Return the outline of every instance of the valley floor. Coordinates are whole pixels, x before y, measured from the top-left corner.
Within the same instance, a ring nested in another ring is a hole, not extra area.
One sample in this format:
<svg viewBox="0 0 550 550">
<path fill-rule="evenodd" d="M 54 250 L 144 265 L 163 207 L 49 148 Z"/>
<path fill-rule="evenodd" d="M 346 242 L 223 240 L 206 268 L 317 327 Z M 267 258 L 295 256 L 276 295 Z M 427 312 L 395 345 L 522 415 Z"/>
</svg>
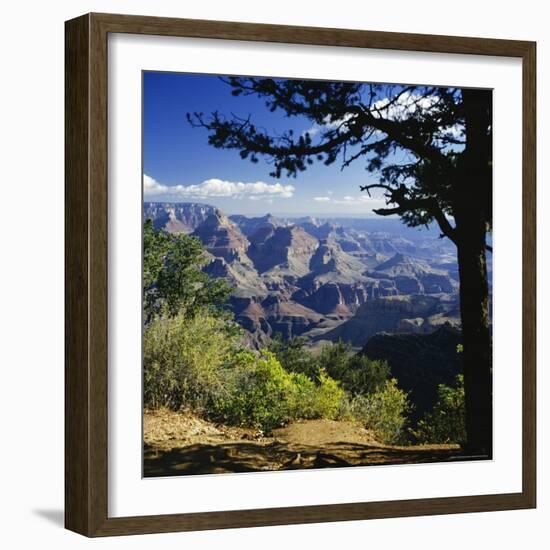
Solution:
<svg viewBox="0 0 550 550">
<path fill-rule="evenodd" d="M 447 461 L 464 459 L 460 447 L 455 445 L 391 446 L 381 444 L 374 439 L 371 433 L 355 422 L 344 421 L 312 420 L 296 422 L 275 430 L 268 437 L 256 430 L 216 425 L 190 415 L 163 410 L 144 412 L 144 473 L 145 477 L 303 469 L 391 464 L 403 464 Z"/>
</svg>

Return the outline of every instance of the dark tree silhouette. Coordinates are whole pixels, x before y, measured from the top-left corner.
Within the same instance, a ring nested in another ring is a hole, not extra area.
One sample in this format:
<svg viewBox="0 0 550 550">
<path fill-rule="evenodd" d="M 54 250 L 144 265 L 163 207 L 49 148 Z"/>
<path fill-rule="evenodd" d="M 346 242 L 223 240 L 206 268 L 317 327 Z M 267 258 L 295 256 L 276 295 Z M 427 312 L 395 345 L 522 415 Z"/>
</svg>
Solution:
<svg viewBox="0 0 550 550">
<path fill-rule="evenodd" d="M 415 226 L 437 222 L 443 236 L 456 244 L 460 279 L 460 295 L 466 411 L 467 449 L 473 453 L 492 455 L 492 355 L 490 331 L 486 251 L 491 250 L 485 239 L 492 223 L 492 94 L 490 90 L 475 90 L 426 86 L 406 86 L 337 82 L 286 80 L 266 78 L 230 77 L 226 79 L 234 96 L 253 95 L 264 100 L 269 111 L 281 110 L 287 117 L 306 117 L 316 130 L 299 133 L 290 129 L 278 135 L 254 124 L 250 117 L 225 116 L 217 111 L 207 116 L 202 113 L 187 114 L 192 126 L 208 129 L 208 142 L 216 148 L 236 149 L 242 158 L 258 162 L 260 155 L 272 166 L 271 177 L 295 176 L 316 161 L 329 165 L 340 159 L 342 169 L 357 161 L 365 164 L 365 169 L 378 176 L 377 182 L 360 186 L 363 192 L 377 190 L 386 198 L 386 207 L 374 211 L 381 216 L 398 215 L 406 225 Z"/>
</svg>

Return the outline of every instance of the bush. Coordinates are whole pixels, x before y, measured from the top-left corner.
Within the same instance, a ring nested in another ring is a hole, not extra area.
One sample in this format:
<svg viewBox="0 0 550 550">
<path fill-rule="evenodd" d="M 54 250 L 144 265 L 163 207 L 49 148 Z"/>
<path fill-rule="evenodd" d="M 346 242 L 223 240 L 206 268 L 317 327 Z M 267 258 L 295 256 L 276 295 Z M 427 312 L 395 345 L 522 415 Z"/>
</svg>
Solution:
<svg viewBox="0 0 550 550">
<path fill-rule="evenodd" d="M 318 385 L 302 373 L 288 373 L 271 352 L 263 352 L 259 357 L 252 352 L 242 351 L 235 355 L 234 360 L 224 369 L 222 376 L 221 391 L 213 403 L 211 414 L 214 419 L 230 424 L 255 426 L 265 431 L 281 426 L 291 420 L 302 418 L 326 418 L 333 419 L 337 417 L 341 409 L 345 394 L 335 381 L 322 372 Z"/>
<path fill-rule="evenodd" d="M 302 373 L 290 373 L 293 384 L 292 390 L 289 396 L 289 414 L 290 418 L 294 418 L 311 419 L 319 417 L 319 409 L 317 401 L 317 386 L 314 381 Z"/>
<path fill-rule="evenodd" d="M 350 412 L 353 417 L 364 423 L 365 427 L 373 431 L 381 442 L 391 444 L 401 443 L 405 441 L 407 417 L 411 409 L 407 393 L 397 387 L 397 380 L 391 379 L 375 392 L 370 394 L 362 394 L 355 397 L 350 404 Z"/>
<path fill-rule="evenodd" d="M 189 318 L 181 313 L 171 318 L 155 318 L 144 329 L 143 345 L 144 401 L 145 406 L 153 408 L 164 406 L 176 410 L 183 406 L 199 410 L 205 409 L 214 394 L 220 391 L 219 370 L 226 362 L 240 341 L 239 333 L 234 324 L 227 320 L 203 310 L 196 313 L 194 317 Z"/>
<path fill-rule="evenodd" d="M 323 370 L 318 374 L 318 381 L 314 382 L 302 374 L 297 374 L 293 373 L 291 376 L 294 384 L 293 393 L 291 397 L 291 417 L 307 419 L 323 418 L 334 420 L 338 418 L 342 413 L 346 398 L 346 393 L 339 385 L 337 381 L 328 376 Z"/>
<path fill-rule="evenodd" d="M 293 343 L 290 353 L 283 345 L 279 351 L 292 368 L 306 372 L 287 371 L 274 353 L 266 350 L 258 353 L 242 347 L 240 330 L 235 323 L 208 309 L 198 309 L 191 318 L 185 311 L 169 318 L 155 317 L 144 328 L 143 354 L 144 364 L 144 405 L 149 408 L 167 407 L 175 410 L 185 408 L 212 420 L 234 425 L 254 426 L 267 432 L 292 420 L 322 418 L 334 420 L 346 415 L 360 420 L 384 442 L 395 442 L 401 439 L 408 406 L 407 395 L 397 388 L 396 380 L 386 381 L 387 365 L 352 353 L 341 343 L 327 349 L 320 360 Z M 336 380 L 330 372 L 342 377 L 342 381 Z M 301 359 L 299 351 L 307 357 Z"/>
<path fill-rule="evenodd" d="M 369 359 L 366 355 L 355 354 L 349 359 L 347 370 L 342 374 L 341 379 L 343 387 L 353 395 L 366 394 L 374 393 L 385 386 L 390 378 L 390 369 L 386 361 Z"/>
<path fill-rule="evenodd" d="M 302 337 L 294 337 L 284 342 L 279 332 L 269 344 L 268 350 L 273 353 L 286 371 L 294 373 L 303 374 L 312 380 L 318 377 L 320 368 L 318 359 L 309 351 L 305 347 L 306 339 Z"/>
<path fill-rule="evenodd" d="M 346 397 L 346 393 L 340 386 L 338 382 L 329 376 L 322 370 L 319 376 L 319 382 L 316 388 L 316 404 L 315 413 L 317 418 L 325 418 L 333 420 L 337 419 L 341 414 Z"/>
<path fill-rule="evenodd" d="M 453 443 L 464 444 L 466 440 L 465 419 L 464 390 L 464 382 L 463 375 L 457 375 L 454 386 L 449 386 L 442 384 L 438 386 L 438 399 L 431 413 L 427 413 L 424 418 L 419 421 L 415 430 L 411 430 L 413 437 L 420 443 L 435 443 L 448 444 Z"/>
<path fill-rule="evenodd" d="M 383 386 L 390 377 L 390 370 L 387 362 L 370 359 L 366 356 L 354 352 L 350 344 L 340 341 L 334 344 L 326 345 L 319 354 L 315 355 L 304 347 L 306 339 L 298 337 L 285 342 L 277 337 L 270 345 L 269 349 L 273 352 L 285 370 L 291 372 L 304 374 L 310 378 L 319 381 L 322 371 L 331 378 L 340 382 L 343 389 L 354 395 L 373 393 Z"/>
<path fill-rule="evenodd" d="M 211 414 L 216 420 L 230 424 L 255 426 L 267 431 L 288 421 L 290 417 L 289 397 L 292 391 L 292 379 L 272 354 L 267 353 L 259 357 L 252 352 L 240 351 L 221 374 L 222 378 L 222 389 L 212 404 Z"/>
<path fill-rule="evenodd" d="M 323 368 L 330 376 L 338 380 L 343 380 L 350 366 L 350 361 L 355 354 L 354 353 L 349 343 L 345 343 L 340 340 L 336 343 L 327 345 L 323 347 L 321 352 L 318 357 L 317 361 L 319 368 Z"/>
</svg>

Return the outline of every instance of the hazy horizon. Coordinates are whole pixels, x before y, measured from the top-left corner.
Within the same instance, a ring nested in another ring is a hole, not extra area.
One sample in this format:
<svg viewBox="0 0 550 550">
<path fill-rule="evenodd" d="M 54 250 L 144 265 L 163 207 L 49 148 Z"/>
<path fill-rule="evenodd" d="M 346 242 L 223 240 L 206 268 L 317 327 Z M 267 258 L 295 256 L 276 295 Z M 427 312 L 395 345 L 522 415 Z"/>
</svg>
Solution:
<svg viewBox="0 0 550 550">
<path fill-rule="evenodd" d="M 176 205 L 191 204 L 203 205 L 217 208 L 228 215 L 240 215 L 248 217 L 262 217 L 268 215 L 272 215 L 276 217 L 295 218 L 311 217 L 318 218 L 335 218 L 358 219 L 373 219 L 382 221 L 387 220 L 399 221 L 398 215 L 386 216 L 382 216 L 372 213 L 353 213 L 348 215 L 341 212 L 324 212 L 322 211 L 313 213 L 310 211 L 305 212 L 278 211 L 267 206 L 262 210 L 251 213 L 219 206 L 213 202 L 209 202 L 202 200 L 150 200 L 144 197 L 143 204 L 172 204 Z"/>
</svg>

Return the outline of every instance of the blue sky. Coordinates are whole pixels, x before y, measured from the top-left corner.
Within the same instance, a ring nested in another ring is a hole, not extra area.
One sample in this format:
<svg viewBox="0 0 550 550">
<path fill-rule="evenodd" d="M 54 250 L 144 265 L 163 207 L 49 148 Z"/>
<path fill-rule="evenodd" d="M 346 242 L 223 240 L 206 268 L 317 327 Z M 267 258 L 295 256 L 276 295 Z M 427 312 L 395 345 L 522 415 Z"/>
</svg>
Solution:
<svg viewBox="0 0 550 550">
<path fill-rule="evenodd" d="M 360 185 L 376 182 L 377 175 L 365 171 L 365 158 L 360 158 L 342 171 L 340 158 L 330 166 L 317 162 L 295 178 L 284 175 L 277 179 L 269 177 L 273 167 L 262 158 L 255 164 L 241 158 L 236 150 L 216 149 L 208 144 L 208 130 L 192 127 L 186 117 L 187 113 L 202 112 L 207 119 L 210 113 L 217 111 L 230 119 L 233 115 L 243 118 L 249 117 L 256 126 L 265 128 L 269 133 L 278 134 L 292 128 L 296 135 L 308 131 L 313 135 L 318 135 L 320 128 L 304 117 L 286 117 L 282 111 L 269 112 L 263 100 L 255 96 L 232 96 L 230 86 L 217 75 L 176 73 L 145 72 L 143 76 L 143 138 L 144 196 L 146 201 L 203 202 L 217 206 L 229 214 L 263 215 L 268 212 L 281 215 L 325 215 L 376 216 L 371 210 L 385 205 L 380 195 L 371 197 L 359 190 Z M 404 151 L 387 159 L 398 163 L 406 160 Z M 407 101 L 418 102 L 419 95 L 411 94 L 398 109 L 407 108 Z M 429 104 L 436 96 L 423 99 Z M 448 129 L 460 133 L 460 127 Z"/>
<path fill-rule="evenodd" d="M 199 111 L 207 115 L 215 110 L 228 115 L 249 116 L 258 125 L 276 133 L 292 127 L 297 133 L 312 129 L 312 123 L 305 119 L 288 119 L 281 112 L 269 113 L 263 101 L 254 96 L 235 97 L 230 94 L 231 88 L 217 76 L 179 73 L 144 72 L 143 80 L 144 107 L 143 126 L 143 155 L 145 200 L 192 202 L 205 202 L 217 206 L 229 214 L 263 215 L 267 212 L 292 215 L 349 214 L 361 216 L 372 215 L 372 208 L 384 205 L 380 199 L 370 199 L 359 191 L 359 185 L 374 180 L 375 176 L 366 172 L 360 160 L 341 172 L 339 161 L 328 167 L 321 163 L 314 164 L 295 178 L 283 176 L 277 179 L 268 176 L 273 168 L 262 159 L 256 164 L 240 158 L 237 151 L 216 149 L 207 143 L 207 130 L 191 127 L 186 118 L 186 113 Z"/>
</svg>

